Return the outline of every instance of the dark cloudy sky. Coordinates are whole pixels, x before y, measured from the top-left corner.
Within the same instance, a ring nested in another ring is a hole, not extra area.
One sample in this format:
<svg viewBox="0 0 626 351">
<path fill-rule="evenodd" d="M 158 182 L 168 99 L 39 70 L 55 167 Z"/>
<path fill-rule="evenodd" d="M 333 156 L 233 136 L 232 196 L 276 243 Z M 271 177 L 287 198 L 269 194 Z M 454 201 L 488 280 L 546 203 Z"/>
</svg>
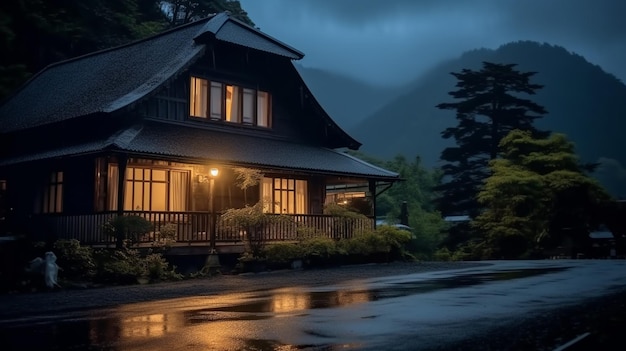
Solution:
<svg viewBox="0 0 626 351">
<path fill-rule="evenodd" d="M 455 58 L 465 51 L 477 48 L 495 48 L 510 41 L 533 40 L 561 46 L 580 55 L 626 82 L 626 0 L 240 0 L 241 5 L 261 30 L 305 53 L 305 58 L 300 62 L 305 66 L 322 68 L 348 74 L 375 83 L 390 84 L 408 81 L 442 60 Z"/>
</svg>

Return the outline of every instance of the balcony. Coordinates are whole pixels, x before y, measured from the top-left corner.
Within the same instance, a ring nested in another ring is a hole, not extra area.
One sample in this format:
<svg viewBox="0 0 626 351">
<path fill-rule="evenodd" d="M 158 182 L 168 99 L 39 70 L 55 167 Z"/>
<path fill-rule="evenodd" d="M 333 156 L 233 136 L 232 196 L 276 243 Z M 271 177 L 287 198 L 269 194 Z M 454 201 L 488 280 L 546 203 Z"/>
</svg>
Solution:
<svg viewBox="0 0 626 351">
<path fill-rule="evenodd" d="M 159 239 L 159 229 L 168 224 L 174 224 L 176 231 L 174 247 L 190 246 L 209 247 L 211 228 L 215 228 L 217 247 L 224 246 L 243 246 L 245 233 L 231 223 L 221 219 L 219 214 L 213 214 L 205 212 L 190 212 L 124 211 L 125 216 L 139 216 L 153 223 L 154 230 L 138 238 L 137 247 L 150 245 Z M 84 245 L 99 247 L 114 247 L 117 239 L 106 231 L 104 225 L 117 215 L 116 211 L 96 214 L 78 215 L 47 214 L 33 216 L 28 225 L 28 230 L 31 234 L 31 239 L 37 241 L 45 241 L 63 239 L 77 239 Z M 336 217 L 325 215 L 282 215 L 287 220 L 279 221 L 272 221 L 264 227 L 264 242 L 294 241 L 298 239 L 298 228 L 308 228 L 313 229 L 318 233 L 337 240 L 350 238 L 356 233 L 374 228 L 374 218 L 358 219 Z"/>
</svg>

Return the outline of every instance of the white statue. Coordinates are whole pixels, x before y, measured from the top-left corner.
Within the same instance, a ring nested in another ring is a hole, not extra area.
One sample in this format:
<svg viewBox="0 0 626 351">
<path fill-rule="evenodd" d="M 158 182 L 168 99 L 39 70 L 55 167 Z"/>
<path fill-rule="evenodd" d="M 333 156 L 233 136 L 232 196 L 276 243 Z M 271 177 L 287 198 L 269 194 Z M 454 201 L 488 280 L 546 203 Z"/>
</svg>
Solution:
<svg viewBox="0 0 626 351">
<path fill-rule="evenodd" d="M 29 265 L 26 269 L 27 272 L 43 274 L 45 285 L 49 288 L 60 287 L 57 281 L 58 277 L 59 266 L 56 264 L 57 256 L 51 251 L 49 251 L 44 254 L 44 258 L 38 257 L 30 261 Z"/>
<path fill-rule="evenodd" d="M 57 257 L 52 251 L 47 251 L 44 256 L 44 264 L 45 262 L 44 271 L 44 277 L 45 283 L 48 288 L 60 287 L 57 281 L 59 268 L 56 263 Z"/>
</svg>

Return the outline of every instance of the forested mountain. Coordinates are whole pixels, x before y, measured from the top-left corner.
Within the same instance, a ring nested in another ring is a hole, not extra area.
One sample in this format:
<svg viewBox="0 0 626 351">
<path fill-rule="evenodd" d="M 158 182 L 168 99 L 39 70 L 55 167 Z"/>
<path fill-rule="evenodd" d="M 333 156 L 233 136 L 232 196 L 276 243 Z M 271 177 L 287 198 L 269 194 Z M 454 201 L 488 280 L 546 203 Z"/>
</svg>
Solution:
<svg viewBox="0 0 626 351">
<path fill-rule="evenodd" d="M 457 124 L 454 112 L 437 109 L 436 104 L 453 100 L 447 93 L 455 89 L 456 79 L 449 73 L 459 71 L 464 68 L 479 69 L 483 61 L 498 63 L 516 63 L 519 70 L 537 72 L 532 81 L 544 85 L 531 99 L 547 109 L 548 114 L 537 122 L 538 128 L 566 134 L 575 144 L 577 152 L 583 162 L 602 162 L 595 176 L 614 194 L 626 196 L 626 172 L 623 167 L 626 163 L 626 139 L 622 136 L 626 128 L 626 85 L 597 66 L 590 63 L 580 56 L 558 46 L 527 41 L 521 41 L 504 45 L 495 50 L 481 49 L 468 52 L 457 59 L 442 63 L 414 83 L 411 90 L 393 100 L 362 122 L 347 131 L 364 144 L 361 151 L 378 157 L 389 158 L 400 153 L 407 156 L 420 155 L 425 165 L 431 167 L 439 165 L 439 156 L 444 148 L 451 145 L 452 141 L 442 139 L 441 132 L 446 128 Z"/>
<path fill-rule="evenodd" d="M 0 1 L 0 100 L 22 84 L 32 75 L 52 63 L 137 40 L 162 31 L 217 12 L 230 11 L 233 17 L 254 26 L 237 0 L 203 0 L 197 1 L 175 0 L 166 1 L 152 0 L 78 0 L 58 1 L 36 0 Z"/>
<path fill-rule="evenodd" d="M 398 96 L 404 87 L 388 87 L 371 85 L 367 83 L 347 76 L 321 69 L 306 67 L 297 63 L 296 67 L 318 101 L 339 125 L 345 130 L 349 130 L 365 119 L 394 98 Z"/>
</svg>

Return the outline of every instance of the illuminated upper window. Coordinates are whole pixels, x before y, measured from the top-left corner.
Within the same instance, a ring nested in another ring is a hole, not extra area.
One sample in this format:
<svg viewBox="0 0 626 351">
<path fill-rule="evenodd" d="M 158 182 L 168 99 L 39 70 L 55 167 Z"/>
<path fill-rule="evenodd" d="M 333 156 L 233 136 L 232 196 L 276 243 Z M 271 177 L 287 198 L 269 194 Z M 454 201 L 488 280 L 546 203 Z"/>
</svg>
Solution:
<svg viewBox="0 0 626 351">
<path fill-rule="evenodd" d="M 190 116 L 198 118 L 206 118 L 214 120 L 222 120 L 227 122 L 264 127 L 270 127 L 270 95 L 266 92 L 234 85 L 230 85 L 195 77 L 191 77 L 190 88 Z"/>
</svg>

